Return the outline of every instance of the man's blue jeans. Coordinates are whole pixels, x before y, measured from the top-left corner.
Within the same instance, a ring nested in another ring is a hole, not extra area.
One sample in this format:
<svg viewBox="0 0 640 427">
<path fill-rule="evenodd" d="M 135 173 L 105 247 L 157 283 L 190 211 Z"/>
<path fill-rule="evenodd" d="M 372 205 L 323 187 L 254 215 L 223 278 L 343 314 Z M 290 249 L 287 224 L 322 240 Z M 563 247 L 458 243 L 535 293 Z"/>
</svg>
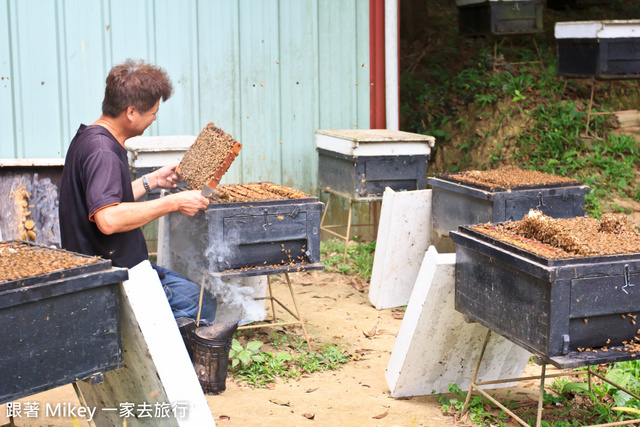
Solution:
<svg viewBox="0 0 640 427">
<path fill-rule="evenodd" d="M 175 318 L 188 317 L 196 319 L 199 306 L 200 290 L 200 286 L 194 283 L 185 277 L 166 268 L 152 264 L 152 266 L 157 272 L 164 289 L 167 299 L 173 312 Z M 202 307 L 200 317 L 200 326 L 212 325 L 216 312 L 216 299 L 206 288 L 203 295 Z"/>
</svg>

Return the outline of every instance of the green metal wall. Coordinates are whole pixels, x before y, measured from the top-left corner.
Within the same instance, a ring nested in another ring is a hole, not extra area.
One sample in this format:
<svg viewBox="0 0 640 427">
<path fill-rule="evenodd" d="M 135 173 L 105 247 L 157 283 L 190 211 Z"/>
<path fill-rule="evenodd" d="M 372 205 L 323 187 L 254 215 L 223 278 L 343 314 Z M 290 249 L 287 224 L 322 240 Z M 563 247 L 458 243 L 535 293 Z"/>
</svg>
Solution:
<svg viewBox="0 0 640 427">
<path fill-rule="evenodd" d="M 80 123 L 89 124 L 99 116 L 106 75 L 111 67 L 127 58 L 141 58 L 166 68 L 172 78 L 176 90 L 174 96 L 160 107 L 158 119 L 144 135 L 195 135 L 211 120 L 243 143 L 240 160 L 235 162 L 225 178 L 225 182 L 247 182 L 265 180 L 316 193 L 317 181 L 317 156 L 314 137 L 315 129 L 369 128 L 369 0 L 0 0 L 0 158 L 63 158 L 69 143 Z"/>
</svg>

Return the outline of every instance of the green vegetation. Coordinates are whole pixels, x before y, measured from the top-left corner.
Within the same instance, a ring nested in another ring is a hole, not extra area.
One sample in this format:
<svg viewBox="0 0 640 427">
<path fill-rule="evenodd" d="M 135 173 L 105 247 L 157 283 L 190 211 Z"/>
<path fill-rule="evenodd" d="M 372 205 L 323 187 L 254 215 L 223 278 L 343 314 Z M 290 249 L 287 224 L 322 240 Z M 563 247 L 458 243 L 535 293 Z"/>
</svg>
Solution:
<svg viewBox="0 0 640 427">
<path fill-rule="evenodd" d="M 434 25 L 423 44 L 415 43 L 411 49 L 421 50 L 421 55 L 409 53 L 401 79 L 402 125 L 403 130 L 433 135 L 438 139 L 429 173 L 516 166 L 569 177 L 581 180 L 592 188 L 586 202 L 587 213 L 598 218 L 603 212 L 618 211 L 611 201 L 613 197 L 640 200 L 640 180 L 635 172 L 639 163 L 638 145 L 632 137 L 611 133 L 613 124 L 609 115 L 592 115 L 587 122 L 592 82 L 587 79 L 564 79 L 556 75 L 555 41 L 552 30 L 556 21 L 598 19 L 628 19 L 640 17 L 640 7 L 637 2 L 625 2 L 618 0 L 607 10 L 597 8 L 545 13 L 544 33 L 535 36 L 536 46 L 531 36 L 505 38 L 495 47 L 493 39 L 460 37 L 456 24 L 456 7 L 429 0 Z M 608 112 L 638 107 L 637 81 L 597 81 L 595 85 L 593 112 Z M 536 45 L 545 65 L 537 64 Z M 424 62 L 412 63 L 414 56 Z"/>
<path fill-rule="evenodd" d="M 346 263 L 344 260 L 344 250 L 345 246 L 344 241 L 336 239 L 330 239 L 322 242 L 320 248 L 322 261 L 325 266 L 325 271 L 336 272 L 343 274 L 355 275 L 364 280 L 369 280 L 371 276 L 376 242 L 360 243 L 356 243 L 348 245 Z"/>
<path fill-rule="evenodd" d="M 543 412 L 542 426 L 553 427 L 567 427 L 593 425 L 617 422 L 639 418 L 640 402 L 627 393 L 593 376 L 591 391 L 586 382 L 572 381 L 565 377 L 560 377 L 551 387 L 551 393 L 543 392 L 543 405 L 547 408 Z M 467 420 L 479 426 L 495 425 L 504 426 L 510 425 L 510 416 L 478 394 L 470 399 Z M 608 368 L 600 368 L 604 377 L 636 394 L 640 393 L 640 360 L 614 364 Z M 467 393 L 462 391 L 457 385 L 451 384 L 449 387 L 450 395 L 438 394 L 438 401 L 442 406 L 442 411 L 448 414 L 460 416 Z M 523 405 L 510 400 L 510 391 L 507 391 L 507 398 L 500 402 L 531 425 L 535 425 L 537 413 L 537 402 L 531 401 Z"/>
<path fill-rule="evenodd" d="M 237 339 L 233 338 L 231 350 L 229 354 L 231 362 L 229 366 L 231 375 L 238 381 L 245 381 L 253 387 L 263 387 L 279 378 L 284 380 L 297 379 L 306 374 L 328 370 L 336 370 L 349 361 L 350 357 L 347 353 L 342 351 L 336 345 L 326 345 L 316 352 L 301 351 L 302 346 L 307 344 L 296 335 L 274 333 L 270 338 L 270 345 L 275 349 L 286 345 L 289 351 L 268 352 L 260 350 L 265 343 L 257 340 L 249 341 L 244 347 Z"/>
</svg>

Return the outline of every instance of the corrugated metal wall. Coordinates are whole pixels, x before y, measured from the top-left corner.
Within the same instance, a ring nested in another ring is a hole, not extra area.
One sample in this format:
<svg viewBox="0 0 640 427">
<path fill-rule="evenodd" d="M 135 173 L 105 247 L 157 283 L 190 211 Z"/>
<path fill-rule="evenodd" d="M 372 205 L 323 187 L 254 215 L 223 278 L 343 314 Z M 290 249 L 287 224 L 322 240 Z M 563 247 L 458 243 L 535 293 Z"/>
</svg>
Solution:
<svg viewBox="0 0 640 427">
<path fill-rule="evenodd" d="M 315 129 L 369 128 L 369 87 L 368 0 L 0 0 L 0 158 L 63 158 L 70 141 L 80 123 L 89 124 L 99 117 L 106 75 L 111 67 L 127 58 L 141 58 L 166 68 L 176 87 L 175 95 L 160 107 L 159 118 L 144 135 L 195 135 L 211 120 L 243 143 L 240 161 L 235 162 L 225 180 L 230 182 L 270 181 L 316 193 L 317 158 L 314 136 Z"/>
</svg>

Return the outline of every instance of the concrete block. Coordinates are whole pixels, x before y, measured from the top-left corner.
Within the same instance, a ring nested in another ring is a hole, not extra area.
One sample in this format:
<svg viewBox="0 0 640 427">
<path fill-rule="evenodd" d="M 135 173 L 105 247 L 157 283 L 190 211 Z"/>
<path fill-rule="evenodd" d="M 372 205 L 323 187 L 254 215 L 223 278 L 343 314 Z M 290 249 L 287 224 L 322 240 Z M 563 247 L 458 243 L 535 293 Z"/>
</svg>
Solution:
<svg viewBox="0 0 640 427">
<path fill-rule="evenodd" d="M 448 384 L 456 384 L 464 390 L 468 389 L 488 329 L 478 323 L 466 323 L 462 315 L 455 310 L 455 254 L 439 254 L 432 245 L 425 255 L 400 329 L 387 368 L 385 376 L 393 397 L 415 396 L 436 393 L 448 393 Z M 530 356 L 529 352 L 496 334 L 492 334 L 481 364 L 477 382 L 518 377 L 522 375 Z M 485 386 L 489 388 L 511 387 L 514 383 Z"/>
<path fill-rule="evenodd" d="M 386 188 L 383 196 L 371 282 L 369 289 L 369 301 L 378 309 L 392 308 L 407 305 L 426 250 L 429 246 L 431 231 L 431 190 L 423 190 L 399 192 Z"/>
</svg>

